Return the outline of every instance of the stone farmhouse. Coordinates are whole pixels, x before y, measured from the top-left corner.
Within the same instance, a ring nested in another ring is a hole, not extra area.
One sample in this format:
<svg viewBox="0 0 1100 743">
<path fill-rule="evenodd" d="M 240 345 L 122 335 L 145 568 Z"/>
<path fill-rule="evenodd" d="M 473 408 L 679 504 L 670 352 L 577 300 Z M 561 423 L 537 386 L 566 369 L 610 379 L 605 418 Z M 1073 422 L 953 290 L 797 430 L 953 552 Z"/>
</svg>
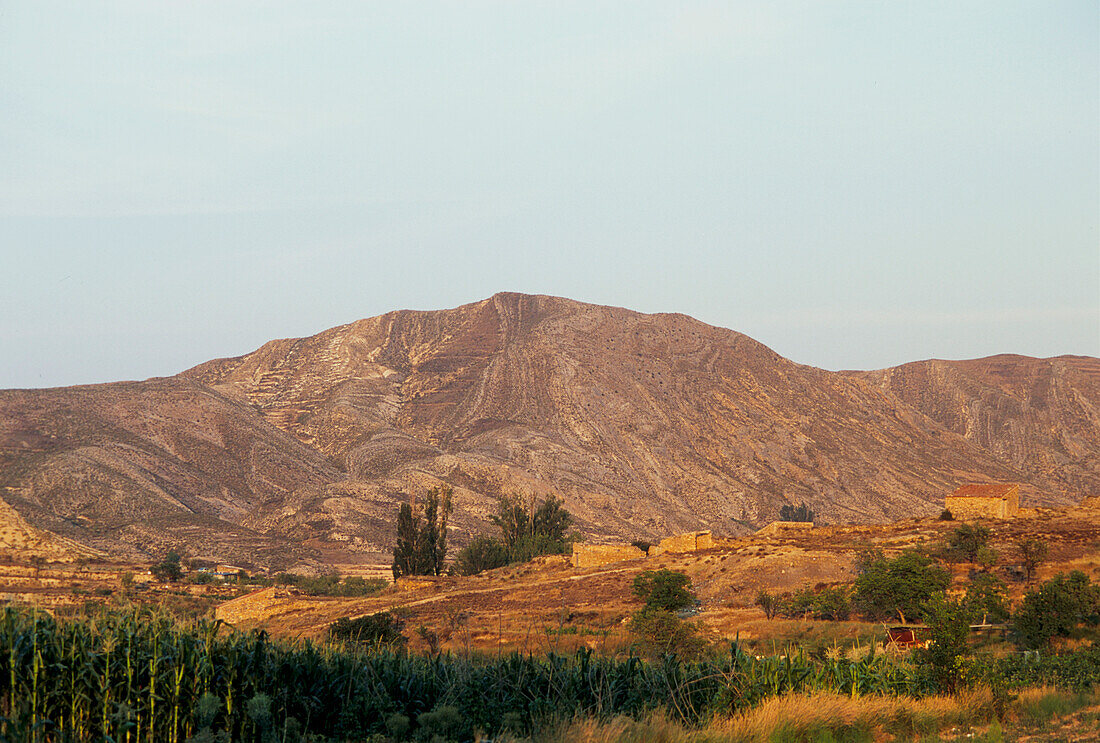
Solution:
<svg viewBox="0 0 1100 743">
<path fill-rule="evenodd" d="M 945 498 L 945 506 L 956 519 L 966 519 L 989 518 L 1006 519 L 1015 517 L 1019 512 L 1019 485 L 1012 483 L 987 483 L 985 484 L 969 484 L 958 488 Z"/>
</svg>

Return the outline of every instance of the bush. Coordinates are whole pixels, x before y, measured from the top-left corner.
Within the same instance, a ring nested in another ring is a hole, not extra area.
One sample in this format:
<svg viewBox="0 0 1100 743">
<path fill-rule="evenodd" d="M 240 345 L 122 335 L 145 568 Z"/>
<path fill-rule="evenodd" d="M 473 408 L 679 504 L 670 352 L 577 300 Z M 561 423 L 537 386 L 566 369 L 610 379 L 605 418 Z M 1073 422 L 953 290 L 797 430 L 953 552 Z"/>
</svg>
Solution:
<svg viewBox="0 0 1100 743">
<path fill-rule="evenodd" d="M 1027 593 L 1011 620 L 1017 644 L 1024 648 L 1039 648 L 1047 646 L 1054 637 L 1069 637 L 1082 622 L 1097 623 L 1100 619 L 1097 615 L 1100 610 L 1100 586 L 1093 585 L 1088 577 L 1082 571 L 1074 571 L 1067 575 L 1061 574 L 1043 584 L 1037 589 Z"/>
<path fill-rule="evenodd" d="M 886 619 L 899 614 L 910 619 L 920 618 L 924 616 L 923 606 L 936 592 L 945 590 L 950 584 L 950 575 L 928 555 L 914 550 L 905 550 L 892 560 L 884 557 L 881 551 L 873 550 L 861 554 L 857 561 L 858 576 L 855 583 L 854 600 L 855 607 L 870 619 Z"/>
<path fill-rule="evenodd" d="M 666 569 L 654 571 L 646 571 L 635 577 L 633 584 L 633 592 L 636 597 L 645 602 L 645 610 L 660 610 L 673 612 L 690 607 L 696 603 L 696 598 L 690 589 L 691 582 L 689 577 L 683 573 Z"/>
<path fill-rule="evenodd" d="M 373 647 L 386 646 L 392 648 L 405 648 L 408 639 L 401 631 L 404 627 L 404 622 L 390 611 L 384 611 L 354 619 L 341 618 L 329 626 L 329 636 L 333 639 L 364 647 Z"/>
<path fill-rule="evenodd" d="M 696 625 L 679 617 L 673 612 L 660 609 L 646 608 L 635 613 L 630 622 L 629 629 L 636 638 L 636 644 L 642 653 L 650 657 L 659 657 L 670 655 L 688 659 L 698 658 L 705 650 L 707 644 Z"/>
<path fill-rule="evenodd" d="M 937 520 L 944 521 L 954 521 L 954 516 L 949 509 L 944 509 L 939 516 Z"/>
<path fill-rule="evenodd" d="M 508 552 L 503 543 L 491 537 L 483 536 L 474 539 L 470 544 L 459 551 L 453 567 L 455 572 L 460 575 L 473 575 L 508 564 L 509 558 Z"/>
<path fill-rule="evenodd" d="M 850 606 L 849 591 L 847 587 L 825 587 L 819 590 L 805 588 L 779 602 L 777 613 L 789 618 L 807 617 L 819 620 L 846 620 L 850 615 Z"/>
</svg>

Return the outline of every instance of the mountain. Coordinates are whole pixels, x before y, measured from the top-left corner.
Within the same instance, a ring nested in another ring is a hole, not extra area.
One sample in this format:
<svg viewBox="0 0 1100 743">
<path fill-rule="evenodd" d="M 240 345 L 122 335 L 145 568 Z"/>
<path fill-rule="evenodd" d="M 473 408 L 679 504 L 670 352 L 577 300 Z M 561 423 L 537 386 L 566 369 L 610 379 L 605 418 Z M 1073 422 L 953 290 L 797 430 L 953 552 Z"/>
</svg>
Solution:
<svg viewBox="0 0 1100 743">
<path fill-rule="evenodd" d="M 593 537 L 649 537 L 702 527 L 736 535 L 771 521 L 782 504 L 806 501 L 825 522 L 877 521 L 939 511 L 944 493 L 969 480 L 1018 480 L 1033 504 L 1063 504 L 1100 491 L 1100 360 L 1075 357 L 1046 360 L 1006 357 L 968 362 L 920 362 L 878 372 L 830 372 L 793 363 L 748 337 L 676 314 L 648 315 L 552 297 L 505 293 L 448 311 L 398 311 L 331 329 L 307 338 L 272 341 L 245 356 L 208 362 L 168 379 L 58 389 L 0 392 L 0 493 L 29 523 L 99 549 L 151 555 L 171 544 L 192 553 L 270 564 L 332 559 L 334 554 L 384 552 L 391 544 L 395 504 L 444 482 L 456 488 L 456 543 L 483 529 L 500 493 L 563 496 L 582 530 Z"/>
</svg>

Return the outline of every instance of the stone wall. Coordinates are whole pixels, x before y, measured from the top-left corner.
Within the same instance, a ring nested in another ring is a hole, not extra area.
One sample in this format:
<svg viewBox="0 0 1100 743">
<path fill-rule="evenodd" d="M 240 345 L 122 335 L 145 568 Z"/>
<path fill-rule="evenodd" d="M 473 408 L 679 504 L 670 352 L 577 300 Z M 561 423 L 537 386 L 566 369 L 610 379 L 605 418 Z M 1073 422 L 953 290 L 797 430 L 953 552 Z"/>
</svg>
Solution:
<svg viewBox="0 0 1100 743">
<path fill-rule="evenodd" d="M 657 555 L 665 553 L 686 553 L 715 547 L 716 543 L 710 531 L 684 533 L 663 539 L 658 545 L 650 550 L 649 555 Z"/>
<path fill-rule="evenodd" d="M 982 518 L 993 518 L 1002 519 L 1011 518 L 1017 515 L 1019 511 L 1018 498 L 947 496 L 945 500 L 945 506 L 956 520 L 964 520 Z"/>
<path fill-rule="evenodd" d="M 573 543 L 572 563 L 573 567 L 580 568 L 593 567 L 620 561 L 638 559 L 646 557 L 646 552 L 632 545 L 624 544 L 610 544 L 590 545 Z"/>
<path fill-rule="evenodd" d="M 814 522 L 798 522 L 776 521 L 769 524 L 757 532 L 758 535 L 773 536 L 777 535 L 794 534 L 814 528 Z"/>
<path fill-rule="evenodd" d="M 215 618 L 226 622 L 231 625 L 243 621 L 256 619 L 280 599 L 286 599 L 286 590 L 271 587 L 250 593 L 217 606 L 215 610 Z"/>
</svg>

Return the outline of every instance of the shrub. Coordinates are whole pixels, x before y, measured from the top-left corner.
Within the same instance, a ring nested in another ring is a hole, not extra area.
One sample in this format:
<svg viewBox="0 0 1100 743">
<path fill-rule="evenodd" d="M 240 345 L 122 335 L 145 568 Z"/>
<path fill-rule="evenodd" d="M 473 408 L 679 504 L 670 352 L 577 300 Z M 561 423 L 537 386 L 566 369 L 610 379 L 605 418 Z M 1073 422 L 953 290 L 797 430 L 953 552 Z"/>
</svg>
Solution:
<svg viewBox="0 0 1100 743">
<path fill-rule="evenodd" d="M 688 659 L 697 658 L 705 651 L 706 643 L 696 625 L 679 617 L 673 612 L 660 609 L 646 608 L 635 613 L 630 622 L 629 629 L 635 637 L 638 648 L 645 655 L 652 657 L 671 655 Z"/>
<path fill-rule="evenodd" d="M 407 637 L 401 632 L 405 623 L 390 611 L 384 611 L 354 619 L 341 618 L 329 626 L 329 636 L 334 639 L 356 645 L 367 647 L 387 646 L 393 648 L 404 648 L 407 643 Z"/>
<path fill-rule="evenodd" d="M 954 521 L 954 516 L 950 510 L 945 508 L 941 513 L 938 518 L 938 520 L 943 521 Z"/>
<path fill-rule="evenodd" d="M 488 570 L 504 566 L 508 563 L 508 552 L 503 543 L 491 537 L 481 536 L 474 539 L 470 544 L 459 551 L 454 564 L 454 571 L 460 575 L 473 575 Z"/>
<path fill-rule="evenodd" d="M 1069 637 L 1081 622 L 1097 623 L 1100 607 L 1100 586 L 1093 585 L 1088 577 L 1080 571 L 1074 571 L 1067 575 L 1061 574 L 1043 584 L 1037 589 L 1028 592 L 1012 618 L 1012 622 L 1017 644 L 1025 648 L 1040 648 L 1048 645 L 1054 637 Z"/>
<path fill-rule="evenodd" d="M 645 602 L 645 609 L 673 612 L 692 606 L 696 602 L 696 598 L 690 589 L 691 582 L 689 577 L 681 572 L 664 569 L 654 571 L 646 571 L 635 577 L 633 584 L 633 592 L 636 597 Z"/>
<path fill-rule="evenodd" d="M 778 613 L 790 618 L 807 617 L 819 620 L 847 620 L 850 614 L 849 590 L 845 586 L 827 587 L 817 590 L 808 588 L 802 589 L 779 603 Z"/>
<path fill-rule="evenodd" d="M 861 554 L 857 561 L 858 576 L 855 583 L 854 602 L 857 609 L 872 619 L 885 619 L 899 614 L 909 618 L 923 618 L 923 604 L 929 600 L 934 593 L 945 590 L 950 584 L 950 577 L 947 571 L 935 564 L 934 560 L 926 554 L 913 550 L 905 550 L 892 560 L 884 557 L 881 551 L 873 550 Z"/>
</svg>

